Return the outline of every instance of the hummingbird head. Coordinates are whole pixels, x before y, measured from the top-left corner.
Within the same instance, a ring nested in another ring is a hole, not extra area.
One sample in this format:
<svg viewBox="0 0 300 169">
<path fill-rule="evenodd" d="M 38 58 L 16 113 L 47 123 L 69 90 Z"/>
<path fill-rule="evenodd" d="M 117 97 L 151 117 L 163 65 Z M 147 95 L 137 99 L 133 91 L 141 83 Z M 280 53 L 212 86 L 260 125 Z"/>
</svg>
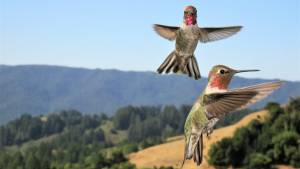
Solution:
<svg viewBox="0 0 300 169">
<path fill-rule="evenodd" d="M 211 88 L 216 88 L 216 87 L 220 90 L 227 90 L 228 87 L 233 76 L 234 75 L 237 73 L 252 71 L 260 71 L 258 70 L 235 70 L 223 65 L 215 65 L 211 70 L 208 77 L 208 84 L 207 86 Z"/>
<path fill-rule="evenodd" d="M 183 16 L 184 22 L 187 24 L 185 25 L 190 25 L 192 24 L 194 25 L 198 22 L 196 21 L 197 15 L 197 11 L 195 7 L 190 5 L 188 6 L 184 9 L 184 18 Z"/>
</svg>

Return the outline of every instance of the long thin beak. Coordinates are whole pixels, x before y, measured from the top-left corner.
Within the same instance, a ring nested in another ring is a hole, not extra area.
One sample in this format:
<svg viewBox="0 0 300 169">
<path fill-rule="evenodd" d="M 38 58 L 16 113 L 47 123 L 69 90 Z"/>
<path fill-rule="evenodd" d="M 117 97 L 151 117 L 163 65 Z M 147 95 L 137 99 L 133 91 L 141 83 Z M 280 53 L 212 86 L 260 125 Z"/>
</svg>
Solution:
<svg viewBox="0 0 300 169">
<path fill-rule="evenodd" d="M 236 73 L 246 72 L 253 71 L 261 71 L 257 69 L 252 69 L 254 70 L 236 70 L 235 74 Z"/>
</svg>

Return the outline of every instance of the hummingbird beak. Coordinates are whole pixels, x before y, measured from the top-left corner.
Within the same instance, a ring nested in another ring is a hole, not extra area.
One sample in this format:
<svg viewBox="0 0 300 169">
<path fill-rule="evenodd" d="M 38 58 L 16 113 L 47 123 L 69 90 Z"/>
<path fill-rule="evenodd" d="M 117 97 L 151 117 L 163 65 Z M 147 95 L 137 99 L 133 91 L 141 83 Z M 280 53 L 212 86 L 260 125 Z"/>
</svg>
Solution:
<svg viewBox="0 0 300 169">
<path fill-rule="evenodd" d="M 261 71 L 257 69 L 252 69 L 254 70 L 235 70 L 235 73 L 247 72 L 252 71 Z"/>
</svg>

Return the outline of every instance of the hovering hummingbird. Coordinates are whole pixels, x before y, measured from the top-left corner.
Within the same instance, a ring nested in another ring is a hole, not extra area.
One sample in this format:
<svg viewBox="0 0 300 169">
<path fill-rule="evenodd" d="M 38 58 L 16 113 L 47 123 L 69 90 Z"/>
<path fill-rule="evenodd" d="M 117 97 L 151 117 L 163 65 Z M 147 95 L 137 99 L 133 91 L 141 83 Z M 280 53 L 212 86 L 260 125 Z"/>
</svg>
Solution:
<svg viewBox="0 0 300 169">
<path fill-rule="evenodd" d="M 201 78 L 200 72 L 199 70 L 197 61 L 194 55 L 195 50 L 199 41 L 203 43 L 216 41 L 227 38 L 235 34 L 241 30 L 242 26 L 220 27 L 209 27 L 199 28 L 197 22 L 197 11 L 195 7 L 191 6 L 187 6 L 184 10 L 183 22 L 181 26 L 177 27 L 167 26 L 155 24 L 154 27 L 155 32 L 164 38 L 172 41 L 176 38 L 175 50 L 169 54 L 169 55 L 157 70 L 158 74 L 165 72 L 167 75 L 171 70 L 174 73 L 186 74 L 190 77 L 194 77 L 196 81 Z"/>
<path fill-rule="evenodd" d="M 212 134 L 214 124 L 223 116 L 231 112 L 235 111 L 240 110 L 264 98 L 282 85 L 285 81 L 280 81 L 261 84 L 243 88 L 239 88 L 230 90 L 227 90 L 229 84 L 232 78 L 236 73 L 252 71 L 260 71 L 258 70 L 235 70 L 230 68 L 223 65 L 215 65 L 211 70 L 208 77 L 208 83 L 206 87 L 194 104 L 186 120 L 184 128 L 185 136 L 185 147 L 184 158 L 182 166 L 183 167 L 185 160 L 194 157 L 194 162 L 196 162 L 198 166 L 202 163 L 203 153 L 203 134 Z"/>
</svg>

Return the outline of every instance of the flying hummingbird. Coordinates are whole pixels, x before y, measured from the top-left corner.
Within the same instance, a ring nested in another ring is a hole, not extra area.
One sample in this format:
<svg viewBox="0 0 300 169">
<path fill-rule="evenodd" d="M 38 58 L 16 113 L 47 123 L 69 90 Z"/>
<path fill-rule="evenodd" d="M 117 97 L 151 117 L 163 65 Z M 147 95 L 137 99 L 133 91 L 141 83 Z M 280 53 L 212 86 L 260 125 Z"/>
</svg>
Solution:
<svg viewBox="0 0 300 169">
<path fill-rule="evenodd" d="M 184 128 L 185 136 L 185 147 L 184 158 L 182 166 L 183 166 L 186 159 L 190 159 L 194 156 L 194 162 L 196 162 L 198 166 L 202 163 L 203 153 L 203 134 L 212 134 L 214 124 L 223 116 L 234 111 L 240 110 L 264 98 L 282 85 L 285 81 L 280 81 L 260 84 L 248 87 L 227 90 L 229 84 L 232 78 L 236 73 L 252 71 L 260 71 L 258 70 L 235 70 L 230 68 L 223 65 L 215 65 L 211 70 L 208 77 L 208 83 L 204 90 L 194 104 L 186 120 Z"/>
<path fill-rule="evenodd" d="M 184 10 L 183 22 L 181 26 L 177 27 L 167 26 L 155 24 L 154 27 L 155 32 L 164 38 L 172 41 L 176 38 L 175 49 L 169 55 L 157 70 L 158 74 L 165 72 L 167 75 L 171 70 L 173 73 L 186 74 L 190 77 L 194 77 L 196 81 L 201 78 L 200 72 L 199 70 L 197 61 L 194 55 L 195 50 L 199 41 L 203 43 L 216 41 L 227 38 L 235 34 L 241 30 L 242 26 L 220 27 L 209 27 L 199 28 L 197 22 L 197 11 L 195 7 L 191 6 L 187 6 Z"/>
</svg>

